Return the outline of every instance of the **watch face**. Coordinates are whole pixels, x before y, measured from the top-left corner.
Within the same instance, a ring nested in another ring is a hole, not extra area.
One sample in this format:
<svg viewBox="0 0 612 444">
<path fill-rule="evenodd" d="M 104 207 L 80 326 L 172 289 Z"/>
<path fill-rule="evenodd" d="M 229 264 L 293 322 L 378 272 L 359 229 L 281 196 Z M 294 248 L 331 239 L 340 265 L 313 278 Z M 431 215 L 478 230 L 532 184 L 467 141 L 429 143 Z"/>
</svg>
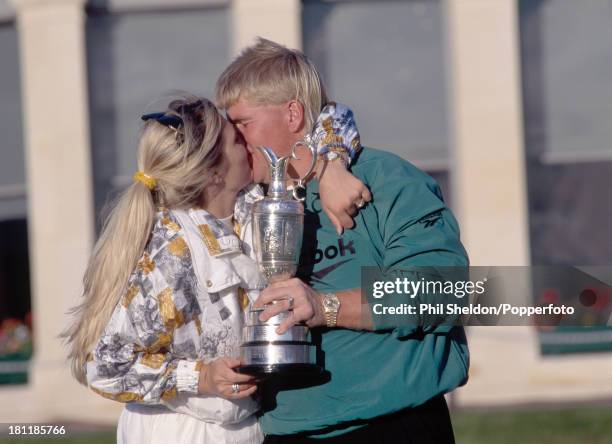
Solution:
<svg viewBox="0 0 612 444">
<path fill-rule="evenodd" d="M 340 308 L 339 307 L 340 303 L 337 297 L 333 296 L 326 296 L 324 300 L 324 304 L 325 308 L 334 309 Z"/>
</svg>

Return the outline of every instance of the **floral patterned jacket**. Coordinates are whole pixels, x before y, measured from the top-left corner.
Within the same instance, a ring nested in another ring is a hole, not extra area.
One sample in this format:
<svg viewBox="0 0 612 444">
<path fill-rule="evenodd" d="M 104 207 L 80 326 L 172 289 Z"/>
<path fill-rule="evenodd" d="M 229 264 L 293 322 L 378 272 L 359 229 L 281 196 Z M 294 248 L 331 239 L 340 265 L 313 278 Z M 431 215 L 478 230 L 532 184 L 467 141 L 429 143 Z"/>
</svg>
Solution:
<svg viewBox="0 0 612 444">
<path fill-rule="evenodd" d="M 121 402 L 137 402 L 147 404 L 163 404 L 175 411 L 181 411 L 213 421 L 236 422 L 257 410 L 254 401 L 248 399 L 237 402 L 211 397 L 200 397 L 204 402 L 194 399 L 197 392 L 200 366 L 222 356 L 237 357 L 244 318 L 243 311 L 265 283 L 251 254 L 250 207 L 262 194 L 259 186 L 254 186 L 239 196 L 235 212 L 236 230 L 225 225 L 202 209 L 178 210 L 159 210 L 150 239 L 136 268 L 130 277 L 126 293 L 121 299 L 86 364 L 86 372 L 89 386 L 102 396 Z"/>
</svg>

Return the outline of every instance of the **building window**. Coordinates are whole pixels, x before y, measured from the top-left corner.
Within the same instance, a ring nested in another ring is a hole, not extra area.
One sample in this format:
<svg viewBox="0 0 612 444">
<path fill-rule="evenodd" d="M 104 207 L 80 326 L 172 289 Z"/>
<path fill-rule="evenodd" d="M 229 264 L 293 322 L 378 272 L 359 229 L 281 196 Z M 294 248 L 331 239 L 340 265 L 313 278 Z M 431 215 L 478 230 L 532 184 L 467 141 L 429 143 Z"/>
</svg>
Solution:
<svg viewBox="0 0 612 444">
<path fill-rule="evenodd" d="M 578 2 L 559 0 L 520 0 L 520 35 L 530 235 L 531 261 L 534 265 L 609 265 L 612 261 L 612 238 L 610 231 L 612 208 L 609 204 L 612 187 L 612 88 L 612 60 L 610 53 L 612 6 L 608 0 L 585 0 Z M 556 331 L 540 334 L 542 353 L 555 353 L 612 350 L 612 329 L 604 327 L 599 330 L 579 328 L 572 331 Z M 610 311 L 602 299 L 593 302 Z M 608 299 L 608 295 L 601 293 L 598 297 Z"/>
<path fill-rule="evenodd" d="M 0 384 L 27 382 L 27 362 L 32 354 L 32 326 L 30 296 L 30 288 L 27 225 L 24 219 L 0 221 Z"/>
<path fill-rule="evenodd" d="M 430 173 L 446 188 L 448 164 L 448 135 L 442 2 L 435 0 L 396 1 L 392 0 L 344 1 L 303 0 L 302 26 L 304 51 L 320 70 L 331 98 L 347 104 L 354 110 L 364 145 L 394 152 Z"/>
<path fill-rule="evenodd" d="M 110 7 L 99 6 L 109 2 L 96 1 L 88 10 L 86 29 L 90 117 L 95 206 L 97 215 L 113 193 L 129 184 L 136 167 L 137 141 L 141 125 L 140 114 L 157 110 L 168 103 L 171 91 L 186 91 L 212 98 L 216 80 L 230 60 L 230 28 L 229 10 L 225 2 L 196 0 L 187 2 L 157 2 L 163 6 L 156 9 L 141 2 L 121 1 L 110 2 Z"/>
<path fill-rule="evenodd" d="M 586 0 L 579 3 L 560 0 L 536 1 L 520 1 L 521 62 L 522 68 L 525 137 L 528 173 L 529 206 L 532 262 L 536 264 L 595 265 L 611 264 L 612 260 L 612 238 L 608 224 L 612 217 L 612 207 L 607 204 L 612 186 L 612 85 L 612 59 L 609 52 L 609 44 L 612 39 L 612 8 L 608 0 Z"/>
<path fill-rule="evenodd" d="M 22 126 L 21 88 L 18 51 L 18 35 L 14 20 L 14 13 L 8 5 L 0 5 L 0 56 L 3 61 L 0 65 L 0 130 L 1 137 L 0 142 L 1 161 L 0 166 L 0 384 L 27 382 L 27 365 L 32 353 L 29 264 L 28 259 L 28 242 L 26 216 L 26 188 Z"/>
</svg>

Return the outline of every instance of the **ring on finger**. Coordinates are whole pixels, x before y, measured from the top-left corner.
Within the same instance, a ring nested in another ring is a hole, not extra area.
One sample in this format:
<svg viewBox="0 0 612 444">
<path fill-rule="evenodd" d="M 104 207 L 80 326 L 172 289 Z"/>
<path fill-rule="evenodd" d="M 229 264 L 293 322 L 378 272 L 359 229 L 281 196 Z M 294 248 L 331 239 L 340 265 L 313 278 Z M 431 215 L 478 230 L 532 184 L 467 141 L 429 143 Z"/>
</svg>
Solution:
<svg viewBox="0 0 612 444">
<path fill-rule="evenodd" d="M 357 208 L 361 208 L 365 205 L 365 201 L 362 199 L 356 203 Z"/>
<path fill-rule="evenodd" d="M 292 296 L 288 296 L 287 299 L 289 306 L 289 308 L 287 309 L 292 310 L 294 307 L 294 298 Z"/>
<path fill-rule="evenodd" d="M 240 392 L 240 385 L 238 383 L 234 383 L 233 385 L 232 383 L 232 393 L 236 394 Z"/>
</svg>

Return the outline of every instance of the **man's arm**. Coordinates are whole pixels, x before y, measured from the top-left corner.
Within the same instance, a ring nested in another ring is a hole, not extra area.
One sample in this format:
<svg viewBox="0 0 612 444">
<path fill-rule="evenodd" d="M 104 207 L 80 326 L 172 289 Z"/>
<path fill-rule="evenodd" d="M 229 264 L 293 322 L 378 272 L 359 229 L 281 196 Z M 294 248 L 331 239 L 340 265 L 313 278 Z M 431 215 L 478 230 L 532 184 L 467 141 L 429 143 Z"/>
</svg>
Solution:
<svg viewBox="0 0 612 444">
<path fill-rule="evenodd" d="M 375 199 L 371 205 L 375 206 L 376 224 L 371 220 L 369 230 L 377 231 L 381 237 L 382 262 L 379 267 L 383 276 L 395 272 L 412 280 L 419 280 L 423 275 L 415 271 L 413 267 L 464 267 L 468 265 L 467 256 L 459 239 L 459 232 L 455 219 L 442 200 L 438 187 L 432 179 L 420 173 L 415 173 L 411 166 L 398 162 L 387 162 L 378 169 L 385 174 L 375 174 L 374 180 L 370 182 Z M 400 337 L 409 335 L 417 328 L 416 319 L 372 314 L 372 304 L 382 302 L 372 298 L 366 290 L 363 300 L 360 288 L 335 292 L 341 303 L 336 326 L 360 330 L 384 330 L 395 329 Z M 325 325 L 321 295 L 298 279 L 292 279 L 276 283 L 263 291 L 256 305 L 261 306 L 274 300 L 286 299 L 290 295 L 294 298 L 293 315 L 280 326 L 279 331 L 299 321 L 304 321 L 311 327 Z M 442 302 L 449 299 L 447 295 L 417 295 L 415 299 L 407 295 L 396 294 L 387 296 L 386 301 L 396 304 L 421 302 Z M 267 308 L 261 316 L 263 320 L 289 308 L 288 302 L 283 302 Z M 443 272 L 426 278 L 434 280 L 444 280 Z M 432 319 L 425 319 L 424 324 L 431 325 Z"/>
</svg>

